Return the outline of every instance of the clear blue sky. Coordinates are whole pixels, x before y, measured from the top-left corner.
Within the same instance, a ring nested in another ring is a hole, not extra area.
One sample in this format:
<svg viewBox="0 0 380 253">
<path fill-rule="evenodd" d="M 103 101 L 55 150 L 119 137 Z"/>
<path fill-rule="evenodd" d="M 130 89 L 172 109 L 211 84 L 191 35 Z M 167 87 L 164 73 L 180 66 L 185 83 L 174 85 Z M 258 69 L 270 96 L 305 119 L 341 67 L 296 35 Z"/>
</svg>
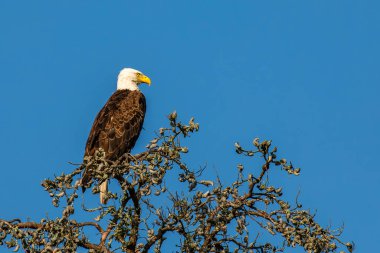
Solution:
<svg viewBox="0 0 380 253">
<path fill-rule="evenodd" d="M 150 88 L 144 87 L 148 108 L 143 133 L 134 151 L 142 150 L 157 129 L 165 124 L 167 114 L 176 109 L 183 120 L 193 115 L 201 125 L 201 132 L 189 141 L 191 163 L 195 166 L 207 164 L 207 176 L 219 175 L 227 180 L 237 171 L 233 168 L 237 162 L 232 146 L 236 140 L 247 146 L 255 136 L 271 139 L 279 147 L 281 154 L 303 169 L 301 176 L 295 179 L 283 178 L 290 195 L 300 190 L 303 205 L 317 211 L 321 224 L 345 225 L 344 240 L 355 240 L 358 252 L 371 252 L 377 245 L 380 223 L 379 157 L 380 125 L 379 108 L 380 80 L 379 61 L 380 30 L 379 1 L 218 1 L 114 1 L 110 2 L 100 1 L 0 1 L 0 105 L 1 217 L 28 217 L 38 219 L 53 211 L 48 195 L 39 185 L 42 179 L 70 169 L 68 161 L 81 162 L 85 142 L 95 115 L 115 89 L 117 74 L 122 67 L 129 66 L 139 69 L 151 77 L 153 84 Z"/>
</svg>

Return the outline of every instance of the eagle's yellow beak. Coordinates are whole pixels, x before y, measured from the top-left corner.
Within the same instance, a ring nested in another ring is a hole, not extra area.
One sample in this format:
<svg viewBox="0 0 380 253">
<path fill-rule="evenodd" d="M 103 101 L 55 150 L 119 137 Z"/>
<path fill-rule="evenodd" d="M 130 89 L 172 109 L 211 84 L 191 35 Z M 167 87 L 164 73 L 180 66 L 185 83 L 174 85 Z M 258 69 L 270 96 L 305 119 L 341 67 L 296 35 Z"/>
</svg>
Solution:
<svg viewBox="0 0 380 253">
<path fill-rule="evenodd" d="M 142 74 L 139 74 L 137 78 L 139 83 L 145 83 L 149 85 L 150 87 L 151 82 L 150 78 Z"/>
</svg>

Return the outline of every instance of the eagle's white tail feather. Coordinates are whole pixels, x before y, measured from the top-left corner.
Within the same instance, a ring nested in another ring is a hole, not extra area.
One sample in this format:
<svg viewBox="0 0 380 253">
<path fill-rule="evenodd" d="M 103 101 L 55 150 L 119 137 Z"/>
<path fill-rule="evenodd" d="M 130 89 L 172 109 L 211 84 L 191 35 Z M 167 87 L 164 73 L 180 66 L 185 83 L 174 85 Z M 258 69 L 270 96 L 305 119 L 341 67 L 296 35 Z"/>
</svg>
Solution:
<svg viewBox="0 0 380 253">
<path fill-rule="evenodd" d="M 100 200 L 101 204 L 107 204 L 106 194 L 108 191 L 108 180 L 104 181 L 100 186 Z"/>
</svg>

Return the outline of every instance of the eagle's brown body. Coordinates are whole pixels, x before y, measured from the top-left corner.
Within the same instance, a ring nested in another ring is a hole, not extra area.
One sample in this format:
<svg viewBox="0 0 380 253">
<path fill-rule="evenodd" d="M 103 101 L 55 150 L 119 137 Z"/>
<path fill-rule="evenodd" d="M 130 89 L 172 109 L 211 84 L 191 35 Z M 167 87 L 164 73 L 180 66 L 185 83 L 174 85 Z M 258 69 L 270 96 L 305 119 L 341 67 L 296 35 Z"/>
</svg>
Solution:
<svg viewBox="0 0 380 253">
<path fill-rule="evenodd" d="M 94 122 L 87 141 L 85 151 L 85 156 L 93 156 L 96 150 L 101 148 L 105 151 L 105 155 L 107 160 L 115 161 L 124 154 L 130 152 L 137 140 L 143 124 L 146 108 L 146 103 L 144 95 L 138 90 L 133 91 L 127 90 L 117 90 L 109 99 L 105 105 L 98 114 Z M 107 182 L 104 182 L 101 186 L 100 200 L 105 205 L 104 194 L 107 189 Z M 82 178 L 82 186 L 85 187 L 91 179 L 86 173 L 85 171 Z"/>
</svg>

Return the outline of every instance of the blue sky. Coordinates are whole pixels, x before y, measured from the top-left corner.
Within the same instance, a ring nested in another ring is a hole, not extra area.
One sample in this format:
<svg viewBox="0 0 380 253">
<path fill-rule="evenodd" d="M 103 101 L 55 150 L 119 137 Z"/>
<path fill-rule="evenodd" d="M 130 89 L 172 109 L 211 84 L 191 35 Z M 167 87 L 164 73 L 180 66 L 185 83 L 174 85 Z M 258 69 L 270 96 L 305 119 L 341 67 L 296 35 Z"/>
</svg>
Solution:
<svg viewBox="0 0 380 253">
<path fill-rule="evenodd" d="M 0 8 L 0 107 L 0 154 L 2 175 L 0 179 L 1 217 L 29 217 L 37 219 L 54 212 L 48 196 L 39 185 L 42 179 L 71 169 L 67 161 L 81 162 L 85 142 L 94 117 L 115 89 L 117 75 L 120 69 L 127 66 L 139 69 L 151 77 L 153 85 L 143 89 L 148 105 L 144 129 L 134 151 L 141 151 L 157 129 L 166 123 L 166 116 L 175 109 L 185 121 L 193 115 L 201 126 L 201 131 L 188 142 L 190 150 L 189 158 L 194 166 L 207 165 L 206 175 L 213 177 L 217 174 L 226 180 L 237 171 L 233 168 L 238 161 L 233 149 L 234 141 L 249 145 L 253 138 L 271 139 L 279 148 L 281 154 L 303 169 L 300 177 L 291 180 L 284 174 L 283 182 L 288 190 L 289 198 L 299 190 L 305 207 L 318 211 L 319 220 L 322 224 L 345 225 L 344 240 L 355 240 L 358 252 L 371 252 L 378 237 L 380 204 L 378 200 L 380 175 L 377 163 L 380 137 L 379 94 L 380 25 L 379 3 L 374 1 L 219 1 L 111 1 L 67 1 L 63 2 L 41 1 L 0 1 Z"/>
</svg>

